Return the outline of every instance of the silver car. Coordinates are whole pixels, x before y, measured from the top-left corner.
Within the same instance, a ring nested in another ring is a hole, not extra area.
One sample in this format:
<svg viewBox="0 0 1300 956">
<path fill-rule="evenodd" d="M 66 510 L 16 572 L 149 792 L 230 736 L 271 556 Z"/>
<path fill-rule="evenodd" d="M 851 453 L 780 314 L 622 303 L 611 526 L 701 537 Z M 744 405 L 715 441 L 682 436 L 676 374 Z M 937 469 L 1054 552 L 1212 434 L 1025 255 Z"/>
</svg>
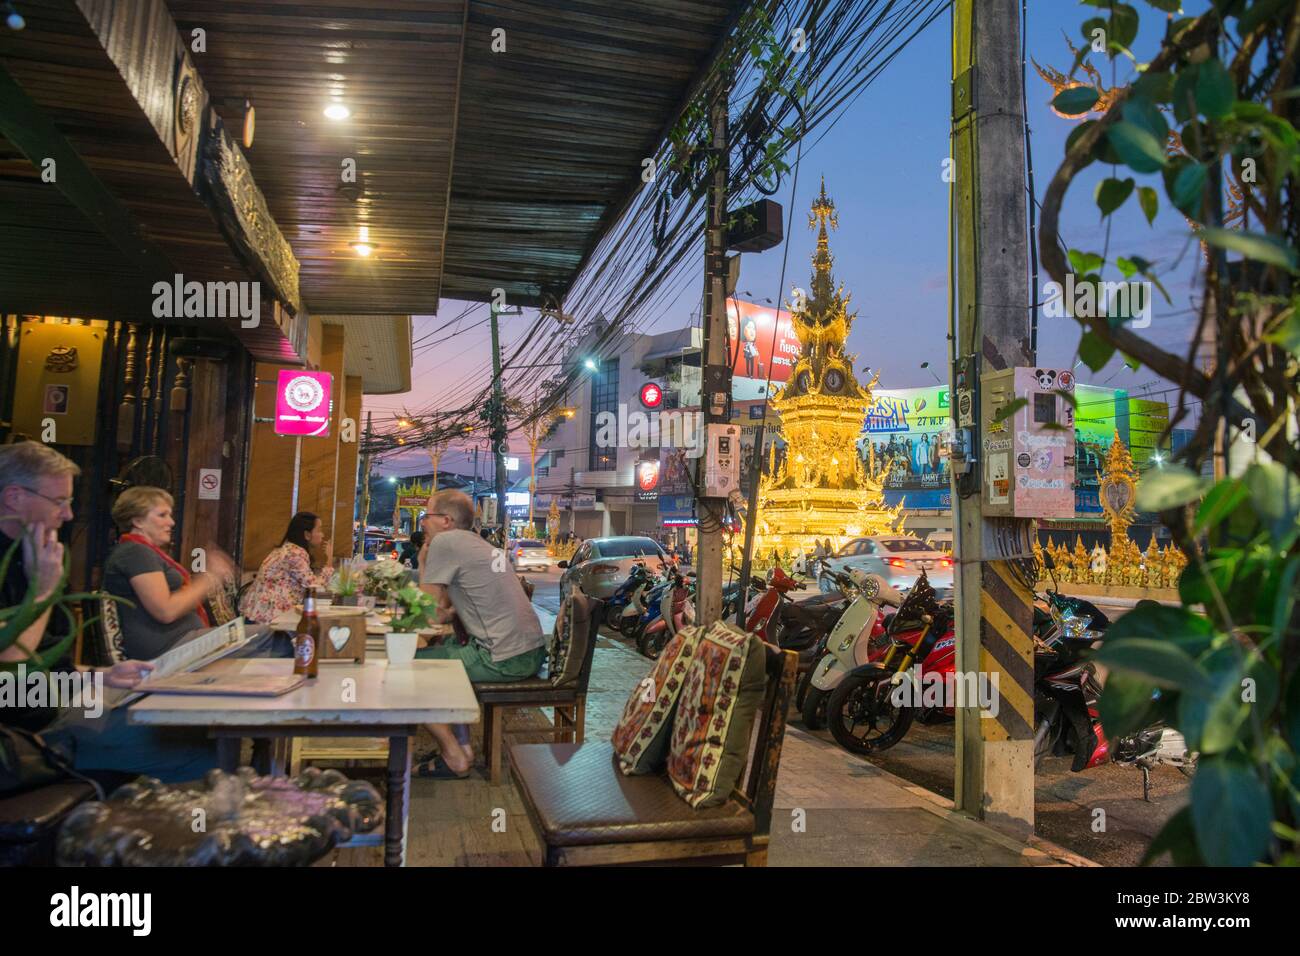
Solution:
<svg viewBox="0 0 1300 956">
<path fill-rule="evenodd" d="M 512 543 L 510 558 L 516 571 L 522 571 L 533 569 L 548 570 L 554 562 L 546 543 L 542 541 L 530 539 L 522 539 Z"/>
<path fill-rule="evenodd" d="M 953 592 L 953 560 L 951 556 L 912 536 L 898 535 L 882 535 L 854 539 L 845 544 L 836 554 L 827 558 L 818 579 L 821 590 L 828 593 L 839 589 L 826 569 L 843 572 L 855 567 L 879 575 L 894 589 L 905 594 L 913 585 L 924 570 L 939 599 L 950 598 Z"/>
<path fill-rule="evenodd" d="M 576 584 L 585 593 L 597 599 L 606 599 L 627 580 L 634 562 L 644 561 L 651 571 L 658 571 L 661 563 L 668 563 L 668 557 L 663 548 L 651 538 L 642 536 L 619 536 L 590 539 L 582 543 L 570 560 L 559 562 L 558 566 L 564 570 L 560 585 L 561 598 L 565 598 Z"/>
</svg>

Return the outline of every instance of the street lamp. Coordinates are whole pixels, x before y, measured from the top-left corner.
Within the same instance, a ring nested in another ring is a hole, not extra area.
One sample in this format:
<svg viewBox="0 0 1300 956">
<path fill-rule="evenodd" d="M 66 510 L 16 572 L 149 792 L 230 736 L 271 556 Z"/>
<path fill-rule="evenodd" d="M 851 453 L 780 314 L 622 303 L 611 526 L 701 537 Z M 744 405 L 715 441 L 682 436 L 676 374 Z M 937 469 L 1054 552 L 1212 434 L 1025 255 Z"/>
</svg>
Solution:
<svg viewBox="0 0 1300 956">
<path fill-rule="evenodd" d="M 594 359 L 589 357 L 584 362 L 585 367 L 592 372 L 598 371 L 598 365 Z"/>
<path fill-rule="evenodd" d="M 930 363 L 927 361 L 921 363 L 920 368 L 929 372 L 938 384 L 943 385 L 944 383 L 930 367 Z"/>
</svg>

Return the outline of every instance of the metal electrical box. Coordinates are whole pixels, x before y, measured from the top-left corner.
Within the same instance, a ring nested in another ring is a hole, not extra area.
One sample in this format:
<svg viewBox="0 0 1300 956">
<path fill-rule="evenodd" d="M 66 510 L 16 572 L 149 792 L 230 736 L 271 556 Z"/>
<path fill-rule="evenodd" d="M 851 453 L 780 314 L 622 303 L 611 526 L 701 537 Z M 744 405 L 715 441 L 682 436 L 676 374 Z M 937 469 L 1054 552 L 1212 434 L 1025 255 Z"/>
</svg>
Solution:
<svg viewBox="0 0 1300 956">
<path fill-rule="evenodd" d="M 707 445 L 705 457 L 705 476 L 702 496 L 707 497 L 726 498 L 739 487 L 740 461 L 741 457 L 740 428 L 736 425 L 712 423 L 707 425 Z"/>
<path fill-rule="evenodd" d="M 1070 518 L 1076 515 L 1073 484 L 1075 447 L 1073 398 L 1075 381 L 1071 370 L 1021 367 L 983 375 L 980 384 L 980 424 L 983 463 L 981 491 L 983 515 L 996 517 L 1045 518 Z M 1021 399 L 1025 401 L 999 421 L 999 412 Z"/>
</svg>

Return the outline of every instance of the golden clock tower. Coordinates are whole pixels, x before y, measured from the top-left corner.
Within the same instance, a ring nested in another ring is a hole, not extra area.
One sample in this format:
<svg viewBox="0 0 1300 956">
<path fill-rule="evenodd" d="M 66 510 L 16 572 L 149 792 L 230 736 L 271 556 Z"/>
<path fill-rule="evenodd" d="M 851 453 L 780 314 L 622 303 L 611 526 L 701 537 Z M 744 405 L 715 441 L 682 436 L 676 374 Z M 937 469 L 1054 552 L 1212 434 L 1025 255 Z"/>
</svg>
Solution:
<svg viewBox="0 0 1300 956">
<path fill-rule="evenodd" d="M 803 348 L 784 388 L 774 394 L 771 403 L 781 418 L 780 435 L 786 446 L 785 458 L 777 464 L 774 447 L 771 467 L 760 485 L 758 531 L 763 549 L 807 551 L 828 537 L 835 546 L 852 537 L 891 532 L 896 527 L 901 506 L 891 510 L 884 508 L 882 488 L 886 464 L 862 460 L 858 448 L 877 376 L 863 386 L 854 374 L 855 356 L 845 351 L 846 340 L 856 314 L 848 312 L 849 295 L 833 280 L 828 228 L 839 228 L 834 202 L 826 195 L 824 177 L 819 195 L 811 207 L 808 227 L 819 229 L 809 295 L 796 293 L 790 307 L 793 326 Z"/>
</svg>

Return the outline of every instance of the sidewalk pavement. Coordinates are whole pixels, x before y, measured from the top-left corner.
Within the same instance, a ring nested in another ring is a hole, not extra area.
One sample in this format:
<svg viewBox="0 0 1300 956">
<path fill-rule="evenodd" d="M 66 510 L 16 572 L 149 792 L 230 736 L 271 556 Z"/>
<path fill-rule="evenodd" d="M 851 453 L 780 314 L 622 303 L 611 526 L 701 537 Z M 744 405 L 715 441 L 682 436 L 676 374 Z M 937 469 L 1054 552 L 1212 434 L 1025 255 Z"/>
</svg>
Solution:
<svg viewBox="0 0 1300 956">
<path fill-rule="evenodd" d="M 787 724 L 774 805 L 769 860 L 771 866 L 1008 866 L 1091 865 L 1080 856 L 1035 838 L 1027 844 L 953 811 L 951 801 L 916 786 L 794 726 Z M 586 739 L 608 740 L 634 687 L 649 673 L 653 663 L 619 641 L 602 637 L 597 644 L 587 705 Z M 548 631 L 555 615 L 539 607 L 539 615 Z"/>
</svg>

